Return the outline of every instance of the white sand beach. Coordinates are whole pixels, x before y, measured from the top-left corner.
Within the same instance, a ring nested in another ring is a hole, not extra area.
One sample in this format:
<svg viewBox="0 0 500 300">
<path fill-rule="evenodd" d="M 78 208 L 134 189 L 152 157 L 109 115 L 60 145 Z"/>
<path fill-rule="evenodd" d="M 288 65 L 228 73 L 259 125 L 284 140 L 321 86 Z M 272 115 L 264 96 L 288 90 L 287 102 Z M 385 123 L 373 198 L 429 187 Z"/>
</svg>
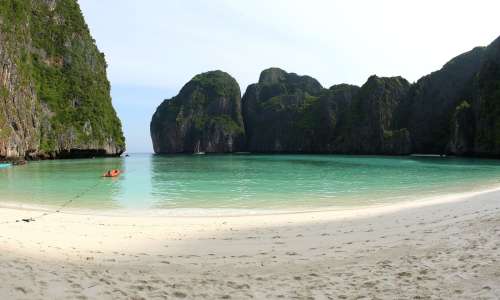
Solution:
<svg viewBox="0 0 500 300">
<path fill-rule="evenodd" d="M 41 211 L 9 208 L 0 208 L 0 299 L 9 299 L 280 299 L 500 299 L 500 189 L 481 192 L 447 196 L 415 202 L 341 211 L 327 211 L 254 216 L 202 217 L 148 216 L 106 216 L 73 211 L 50 214 L 29 223 L 15 220 L 39 216 Z"/>
</svg>

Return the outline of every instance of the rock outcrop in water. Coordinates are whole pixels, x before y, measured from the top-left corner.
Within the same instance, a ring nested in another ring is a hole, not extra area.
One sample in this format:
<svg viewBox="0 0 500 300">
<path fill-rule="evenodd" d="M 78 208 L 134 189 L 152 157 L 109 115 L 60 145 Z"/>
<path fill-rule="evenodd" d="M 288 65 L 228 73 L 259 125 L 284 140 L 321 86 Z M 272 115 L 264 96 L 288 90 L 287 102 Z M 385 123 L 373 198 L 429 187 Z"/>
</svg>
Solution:
<svg viewBox="0 0 500 300">
<path fill-rule="evenodd" d="M 78 4 L 75 0 L 1 0 L 0 5 L 0 158 L 55 158 L 118 155 L 124 151 L 125 144 L 120 122 L 112 106 L 110 95 L 110 85 L 106 76 L 106 64 L 103 53 L 99 52 L 84 20 Z"/>
<path fill-rule="evenodd" d="M 422 78 L 412 86 L 398 116 L 399 120 L 398 125 L 409 128 L 412 138 L 412 151 L 420 153 L 432 153 L 460 155 L 500 157 L 500 37 L 487 47 L 478 47 L 453 59 L 444 65 L 442 69 Z"/>
<path fill-rule="evenodd" d="M 400 116 L 402 126 L 409 128 L 412 135 L 413 151 L 420 153 L 445 153 L 447 146 L 451 141 L 454 114 L 455 110 L 460 103 L 466 100 L 470 102 L 471 98 L 473 79 L 479 70 L 484 50 L 483 48 L 477 48 L 451 60 L 451 61 L 444 65 L 442 69 L 424 77 L 419 80 L 412 86 L 408 95 Z M 460 150 L 460 146 L 453 150 Z"/>
<path fill-rule="evenodd" d="M 406 128 L 399 128 L 394 125 L 394 115 L 407 94 L 410 87 L 409 82 L 400 77 L 382 78 L 375 76 L 371 76 L 365 84 L 360 89 L 353 99 L 349 113 L 348 121 L 351 125 L 344 133 L 346 143 L 345 148 L 334 152 L 340 152 L 362 154 L 407 154 L 411 153 L 411 147 L 410 134 Z"/>
<path fill-rule="evenodd" d="M 198 152 L 217 153 L 223 153 L 241 151 L 245 141 L 243 122 L 241 111 L 241 94 L 239 86 L 235 79 L 228 74 L 220 71 L 214 71 L 205 73 L 196 76 L 182 88 L 179 94 L 173 98 L 165 101 L 158 107 L 152 119 L 150 129 L 155 153 L 194 153 Z"/>
<path fill-rule="evenodd" d="M 247 150 L 253 152 L 313 152 L 311 134 L 318 126 L 318 121 L 315 117 L 319 102 L 319 96 L 323 89 L 318 81 L 308 76 L 299 76 L 293 73 L 287 73 L 280 69 L 272 68 L 262 72 L 258 83 L 249 86 L 243 98 L 243 114 L 247 138 Z"/>
<path fill-rule="evenodd" d="M 236 124 L 240 124 L 239 108 L 243 116 L 244 134 L 241 126 L 237 126 L 238 139 L 237 147 L 209 147 L 208 152 L 222 152 L 245 151 L 264 153 L 320 153 L 385 154 L 394 155 L 419 153 L 500 157 L 500 38 L 487 47 L 478 47 L 453 59 L 444 65 L 442 69 L 426 76 L 412 84 L 400 77 L 385 78 L 373 76 L 361 87 L 343 84 L 326 89 L 314 78 L 286 72 L 277 68 L 267 69 L 261 73 L 258 83 L 250 85 L 243 96 L 242 106 L 238 100 L 233 113 Z M 188 113 L 188 119 L 175 122 L 180 110 L 178 103 L 191 102 L 192 94 L 181 91 L 182 100 L 168 101 L 162 104 L 153 118 L 151 130 L 156 153 L 194 152 L 197 144 L 203 145 L 201 151 L 208 149 L 205 145 L 220 144 L 220 135 L 193 134 L 187 129 L 192 127 L 194 115 L 205 115 L 203 125 L 209 123 L 215 118 L 208 107 L 198 106 L 194 113 Z M 211 93 L 201 88 L 200 94 L 205 98 Z M 234 93 L 233 97 L 239 100 L 239 93 Z"/>
<path fill-rule="evenodd" d="M 336 85 L 327 90 L 323 88 L 317 80 L 307 76 L 301 76 L 273 68 L 262 72 L 258 83 L 249 86 L 243 98 L 243 113 L 247 138 L 247 150 L 252 152 L 281 153 L 285 152 L 326 153 L 346 153 L 369 154 L 379 153 L 392 154 L 409 154 L 411 145 L 408 130 L 394 130 L 392 118 L 393 113 L 407 94 L 410 84 L 402 78 L 380 78 L 373 75 L 361 88 L 349 85 Z"/>
<path fill-rule="evenodd" d="M 470 145 L 464 153 L 489 156 L 500 156 L 500 38 L 497 38 L 493 43 L 484 50 L 483 60 L 481 66 L 474 79 L 471 90 L 473 90 L 471 100 L 471 106 L 469 111 L 467 108 L 460 110 L 460 105 L 456 107 L 458 112 L 462 112 L 455 121 L 455 128 L 467 141 Z M 464 115 L 465 121 L 469 118 L 474 118 L 475 122 L 468 124 L 464 124 L 464 119 L 459 117 Z M 466 98 L 470 94 L 465 94 L 462 98 Z"/>
</svg>

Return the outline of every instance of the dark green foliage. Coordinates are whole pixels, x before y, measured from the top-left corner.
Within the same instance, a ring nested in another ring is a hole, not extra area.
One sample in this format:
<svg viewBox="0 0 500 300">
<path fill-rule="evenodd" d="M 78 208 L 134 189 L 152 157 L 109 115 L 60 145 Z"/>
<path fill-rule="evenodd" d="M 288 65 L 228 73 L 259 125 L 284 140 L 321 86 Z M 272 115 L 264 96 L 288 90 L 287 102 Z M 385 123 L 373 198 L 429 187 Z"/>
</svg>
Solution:
<svg viewBox="0 0 500 300">
<path fill-rule="evenodd" d="M 248 150 L 257 152 L 328 153 L 386 153 L 391 154 L 408 153 L 410 145 L 408 130 L 393 129 L 392 114 L 409 89 L 409 83 L 401 77 L 383 78 L 372 76 L 362 88 L 345 84 L 334 86 L 327 90 L 322 88 L 316 80 L 308 76 L 300 76 L 272 67 L 262 72 L 258 83 L 250 86 L 244 96 L 243 103 L 243 112 L 247 137 Z"/>
<path fill-rule="evenodd" d="M 37 83 L 37 88 L 41 100 L 48 104 L 51 111 L 55 112 L 55 117 L 51 119 L 54 131 L 50 140 L 70 125 L 78 130 L 78 137 L 82 144 L 94 141 L 104 144 L 110 135 L 116 144 L 121 147 L 125 146 L 120 122 L 112 106 L 110 96 L 110 86 L 105 73 L 106 65 L 103 54 L 99 52 L 91 37 L 77 3 L 71 0 L 60 0 L 54 10 L 50 11 L 48 6 L 43 4 L 33 5 L 32 31 L 37 32 L 33 36 L 33 45 L 39 49 L 43 49 L 45 55 L 35 54 L 33 73 Z M 87 122 L 93 130 L 90 134 L 85 133 L 84 129 Z M 54 23 L 53 19 L 60 19 Z"/>
<path fill-rule="evenodd" d="M 444 65 L 442 69 L 420 79 L 411 89 L 398 116 L 398 123 L 404 127 L 408 127 L 412 137 L 414 152 L 425 153 L 445 153 L 461 155 L 500 156 L 500 37 L 487 47 L 477 47 L 470 51 L 456 57 Z"/>
<path fill-rule="evenodd" d="M 401 77 L 383 77 L 371 76 L 362 87 L 340 84 L 324 90 L 314 78 L 286 72 L 276 67 L 262 71 L 258 82 L 249 86 L 244 94 L 242 110 L 246 137 L 246 151 L 272 153 L 338 153 L 361 154 L 399 154 L 420 153 L 492 156 L 500 157 L 500 38 L 487 47 L 478 47 L 451 60 L 440 70 L 423 77 L 418 82 L 411 84 Z M 216 74 L 203 74 L 196 77 L 184 87 L 178 97 L 161 105 L 156 115 L 162 115 L 164 120 L 175 116 L 178 126 L 190 121 L 197 134 L 206 133 L 209 128 L 221 127 L 228 132 L 244 132 L 232 116 L 210 113 L 210 99 L 228 96 L 231 85 L 217 79 Z M 168 128 L 166 123 L 154 122 L 151 128 Z M 162 135 L 175 140 L 178 132 Z"/>
<path fill-rule="evenodd" d="M 410 153 L 411 146 L 408 131 L 397 126 L 395 120 L 395 115 L 402 101 L 408 92 L 410 85 L 406 80 L 400 77 L 383 77 L 371 76 L 365 84 L 360 88 L 358 93 L 352 98 L 351 109 L 347 114 L 348 126 L 340 131 L 344 138 L 344 152 L 360 153 L 367 154 L 405 154 Z"/>
<path fill-rule="evenodd" d="M 5 117 L 3 112 L 0 109 L 0 138 L 2 139 L 6 139 L 10 134 L 10 126 L 8 126 L 8 122 Z M 9 91 L 4 87 L 0 87 L 0 103 L 3 103 L 7 98 L 9 95 Z"/>
<path fill-rule="evenodd" d="M 308 76 L 300 76 L 293 73 L 289 73 L 277 68 L 270 68 L 262 72 L 258 83 L 250 86 L 243 98 L 243 110 L 247 139 L 248 150 L 259 152 L 289 152 L 310 151 L 314 130 L 319 127 L 318 120 L 315 116 L 319 107 L 319 96 L 323 89 L 316 80 Z"/>
<path fill-rule="evenodd" d="M 221 71 L 213 71 L 197 75 L 183 87 L 177 96 L 169 100 L 165 100 L 157 109 L 152 119 L 150 128 L 155 152 L 160 153 L 177 153 L 210 152 L 229 152 L 241 150 L 244 139 L 244 131 L 241 113 L 241 98 L 239 86 L 236 81 L 228 74 Z"/>
<path fill-rule="evenodd" d="M 469 101 L 464 100 L 456 107 L 452 117 L 452 122 L 450 128 L 451 135 L 449 144 L 447 152 L 452 154 L 465 155 L 469 155 L 473 154 L 474 149 L 475 119 L 473 109 Z"/>
<path fill-rule="evenodd" d="M 455 109 L 464 98 L 473 98 L 473 81 L 480 68 L 485 49 L 479 47 L 456 57 L 444 65 L 442 69 L 425 76 L 412 85 L 408 95 L 404 102 L 404 106 L 399 113 L 398 122 L 401 127 L 408 128 L 411 132 L 414 151 L 418 153 L 445 153 L 452 135 L 451 125 Z"/>
<path fill-rule="evenodd" d="M 463 101 L 456 107 L 456 111 L 455 114 L 458 114 L 463 111 L 467 110 L 471 108 L 471 106 L 468 101 Z"/>
<path fill-rule="evenodd" d="M 23 26 L 29 19 L 29 15 L 31 4 L 31 0 L 2 0 L 0 3 L 0 7 L 1 27 L 3 32 L 9 32 L 13 33 L 17 35 L 21 32 L 24 26 Z"/>
<path fill-rule="evenodd" d="M 7 88 L 5 87 L 0 87 L 0 98 L 7 98 L 9 96 L 9 92 Z"/>
<path fill-rule="evenodd" d="M 22 77 L 22 85 L 27 86 L 29 82 L 34 86 L 40 104 L 38 113 L 43 119 L 48 118 L 48 123 L 40 131 L 40 148 L 45 154 L 55 155 L 62 150 L 59 140 L 64 136 L 71 136 L 71 147 L 78 147 L 91 144 L 103 147 L 110 144 L 123 151 L 126 146 L 120 122 L 112 105 L 110 95 L 110 85 L 106 76 L 106 63 L 103 54 L 99 52 L 84 20 L 78 4 L 75 0 L 38 1 L 22 0 L 1 0 L 0 5 L 0 16 L 2 33 L 7 33 L 8 49 L 16 60 L 16 67 Z M 49 115 L 45 117 L 46 111 L 41 111 L 42 106 L 47 108 Z"/>
<path fill-rule="evenodd" d="M 312 131 L 318 127 L 318 119 L 316 118 L 319 112 L 320 106 L 319 100 L 319 96 L 312 96 L 306 93 L 302 105 L 298 107 L 297 112 L 298 112 L 296 128 L 299 130 Z"/>
<path fill-rule="evenodd" d="M 244 130 L 242 125 L 236 123 L 229 115 L 223 114 L 224 115 L 219 115 L 214 117 L 210 120 L 214 125 L 222 128 L 224 132 L 226 132 L 230 134 L 239 135 L 244 134 Z"/>
<path fill-rule="evenodd" d="M 239 87 L 234 84 L 235 83 L 234 79 L 232 80 L 228 80 L 227 73 L 220 71 L 214 71 L 196 75 L 189 84 L 196 87 L 206 93 L 199 96 L 208 96 L 206 97 L 220 96 L 225 97 L 234 95 L 236 93 L 240 92 Z"/>
<path fill-rule="evenodd" d="M 500 63 L 489 61 L 483 67 L 478 78 L 478 83 L 480 91 L 480 105 L 479 109 L 480 113 L 480 119 L 479 121 L 481 125 L 477 137 L 477 143 L 480 147 L 480 151 L 488 153 L 492 152 L 500 154 Z"/>
</svg>

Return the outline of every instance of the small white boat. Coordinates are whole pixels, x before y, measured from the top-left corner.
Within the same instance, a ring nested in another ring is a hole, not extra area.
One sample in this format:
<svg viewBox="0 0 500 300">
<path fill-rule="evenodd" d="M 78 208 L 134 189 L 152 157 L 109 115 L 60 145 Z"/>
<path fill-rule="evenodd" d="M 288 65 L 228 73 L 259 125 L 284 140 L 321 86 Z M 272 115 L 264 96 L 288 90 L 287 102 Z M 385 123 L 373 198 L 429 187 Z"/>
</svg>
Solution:
<svg viewBox="0 0 500 300">
<path fill-rule="evenodd" d="M 196 149 L 196 153 L 195 151 L 194 155 L 204 155 L 207 153 L 200 151 L 200 141 L 198 141 Z"/>
</svg>

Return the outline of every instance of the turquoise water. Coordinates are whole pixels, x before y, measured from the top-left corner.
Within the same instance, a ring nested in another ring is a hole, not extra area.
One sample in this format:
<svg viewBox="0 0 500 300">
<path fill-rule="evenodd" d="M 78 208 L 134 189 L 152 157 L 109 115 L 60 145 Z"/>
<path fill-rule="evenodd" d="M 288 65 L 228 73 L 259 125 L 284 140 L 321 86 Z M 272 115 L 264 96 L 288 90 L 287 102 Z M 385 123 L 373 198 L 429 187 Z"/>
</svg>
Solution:
<svg viewBox="0 0 500 300">
<path fill-rule="evenodd" d="M 31 162 L 27 165 L 0 169 L 0 203 L 8 204 L 17 203 L 56 206 L 61 205 L 72 199 L 68 207 L 95 209 L 205 208 L 228 209 L 311 209 L 328 206 L 339 207 L 376 204 L 408 200 L 445 193 L 467 191 L 500 183 L 500 161 L 495 160 L 425 157 L 398 157 L 315 155 L 227 155 L 175 156 L 133 155 L 125 158 L 43 161 Z M 125 172 L 118 178 L 100 178 L 106 169 L 119 168 Z"/>
</svg>

